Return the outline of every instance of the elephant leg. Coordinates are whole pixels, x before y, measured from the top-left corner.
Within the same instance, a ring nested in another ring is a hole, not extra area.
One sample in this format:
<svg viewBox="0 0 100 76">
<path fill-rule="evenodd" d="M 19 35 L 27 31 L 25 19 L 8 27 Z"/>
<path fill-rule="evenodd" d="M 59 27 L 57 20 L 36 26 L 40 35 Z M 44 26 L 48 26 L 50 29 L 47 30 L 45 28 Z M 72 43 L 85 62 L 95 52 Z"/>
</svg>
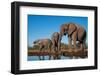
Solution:
<svg viewBox="0 0 100 76">
<path fill-rule="evenodd" d="M 57 52 L 55 50 L 54 56 L 53 54 L 54 59 L 57 59 Z"/>
<path fill-rule="evenodd" d="M 55 53 L 54 58 L 55 59 L 57 59 L 57 53 Z"/>
<path fill-rule="evenodd" d="M 61 41 L 59 39 L 58 44 L 58 51 L 60 51 L 61 45 Z"/>
<path fill-rule="evenodd" d="M 76 50 L 76 40 L 75 38 L 73 42 L 74 43 L 74 47 Z"/>
<path fill-rule="evenodd" d="M 55 45 L 53 43 L 53 51 L 57 50 L 55 49 Z"/>
<path fill-rule="evenodd" d="M 59 48 L 58 54 L 59 52 L 59 57 L 57 58 L 61 59 L 61 44 L 62 43 L 58 44 L 58 50 Z"/>
<path fill-rule="evenodd" d="M 49 60 L 51 60 L 51 55 L 49 55 Z"/>
<path fill-rule="evenodd" d="M 71 44 L 71 39 L 72 38 L 68 37 L 68 42 L 69 42 L 68 46 L 70 49 L 72 45 Z"/>
<path fill-rule="evenodd" d="M 76 49 L 76 45 L 77 35 L 77 31 L 73 32 L 72 38 L 74 47 L 75 51 Z"/>
<path fill-rule="evenodd" d="M 61 55 L 58 51 L 58 57 L 57 55 L 58 59 L 61 59 Z"/>
<path fill-rule="evenodd" d="M 86 42 L 84 40 L 83 45 L 84 49 L 86 49 Z"/>
<path fill-rule="evenodd" d="M 60 53 L 60 50 L 56 52 L 56 55 L 57 59 L 60 59 L 61 56 L 60 55 L 61 51 Z"/>
<path fill-rule="evenodd" d="M 54 45 L 53 49 L 54 47 L 54 59 L 57 59 L 58 49 L 58 47 Z"/>
<path fill-rule="evenodd" d="M 54 59 L 56 59 L 56 46 L 54 52 L 54 53 L 53 57 L 54 55 Z"/>
<path fill-rule="evenodd" d="M 51 46 L 47 47 L 49 48 L 49 61 L 51 58 Z"/>
<path fill-rule="evenodd" d="M 42 51 L 48 50 L 47 49 L 46 45 L 45 47 L 43 47 Z M 42 60 L 45 60 L 45 55 L 41 56 L 43 57 Z"/>
<path fill-rule="evenodd" d="M 59 51 L 57 51 L 56 57 L 58 58 L 56 59 L 61 59 L 61 54 L 60 56 L 61 52 Z"/>
<path fill-rule="evenodd" d="M 57 59 L 61 59 L 61 55 L 58 54 Z"/>
<path fill-rule="evenodd" d="M 51 53 L 49 53 L 49 61 L 51 58 Z"/>
<path fill-rule="evenodd" d="M 58 44 L 56 47 L 56 59 L 58 59 L 58 54 L 59 50 L 58 49 Z"/>
<path fill-rule="evenodd" d="M 40 46 L 39 50 L 41 53 L 42 50 L 42 46 Z M 41 58 L 41 55 L 39 55 L 39 60 L 43 60 Z"/>
<path fill-rule="evenodd" d="M 55 56 L 56 54 L 56 59 L 58 59 L 58 50 L 56 46 L 56 51 Z"/>
<path fill-rule="evenodd" d="M 39 60 L 41 60 L 41 56 L 39 56 Z"/>
<path fill-rule="evenodd" d="M 84 51 L 83 44 L 82 42 L 81 45 L 80 50 L 83 51 Z"/>
<path fill-rule="evenodd" d="M 52 51 L 52 56 L 54 60 L 55 58 L 55 53 L 56 52 Z"/>
<path fill-rule="evenodd" d="M 53 55 L 54 61 L 56 59 L 56 55 Z"/>
<path fill-rule="evenodd" d="M 45 56 L 44 55 L 42 60 L 45 60 Z"/>
</svg>

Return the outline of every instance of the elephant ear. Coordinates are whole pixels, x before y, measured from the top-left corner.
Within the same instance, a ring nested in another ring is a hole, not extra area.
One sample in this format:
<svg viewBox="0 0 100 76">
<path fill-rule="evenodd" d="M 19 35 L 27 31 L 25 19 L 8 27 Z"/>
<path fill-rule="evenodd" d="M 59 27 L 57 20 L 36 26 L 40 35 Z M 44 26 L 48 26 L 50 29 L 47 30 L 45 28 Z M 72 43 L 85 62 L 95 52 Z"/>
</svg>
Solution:
<svg viewBox="0 0 100 76">
<path fill-rule="evenodd" d="M 71 23 L 69 24 L 67 25 L 69 25 L 68 32 L 68 36 L 73 34 L 73 31 L 74 33 L 77 28 L 75 24 Z"/>
</svg>

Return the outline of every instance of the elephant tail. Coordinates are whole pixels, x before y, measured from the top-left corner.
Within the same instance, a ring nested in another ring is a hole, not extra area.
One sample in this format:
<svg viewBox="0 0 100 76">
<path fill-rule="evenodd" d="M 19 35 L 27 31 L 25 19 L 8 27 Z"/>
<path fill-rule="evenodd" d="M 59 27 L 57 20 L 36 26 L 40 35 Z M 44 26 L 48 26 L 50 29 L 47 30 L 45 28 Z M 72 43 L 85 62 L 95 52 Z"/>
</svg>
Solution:
<svg viewBox="0 0 100 76">
<path fill-rule="evenodd" d="M 83 41 L 86 42 L 86 40 L 87 34 L 85 29 L 84 32 Z"/>
</svg>

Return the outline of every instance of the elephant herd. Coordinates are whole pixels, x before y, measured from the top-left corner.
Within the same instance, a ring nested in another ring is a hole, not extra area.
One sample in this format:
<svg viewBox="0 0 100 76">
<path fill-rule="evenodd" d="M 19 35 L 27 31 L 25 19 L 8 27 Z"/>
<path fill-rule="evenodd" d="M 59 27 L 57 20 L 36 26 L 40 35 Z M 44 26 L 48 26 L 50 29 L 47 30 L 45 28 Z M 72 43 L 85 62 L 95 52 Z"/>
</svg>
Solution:
<svg viewBox="0 0 100 76">
<path fill-rule="evenodd" d="M 86 39 L 86 32 L 85 28 L 81 26 L 74 23 L 64 23 L 66 24 L 62 24 L 60 27 L 60 32 L 54 32 L 51 37 L 51 39 L 39 39 L 34 41 L 33 43 L 34 45 L 38 45 L 39 46 L 39 50 L 41 51 L 46 48 L 49 49 L 50 52 L 53 51 L 56 53 L 62 50 L 60 49 L 61 47 L 61 41 L 63 36 L 66 35 L 67 35 L 68 39 L 68 45 L 69 49 L 74 48 L 76 52 L 77 50 L 77 45 L 76 47 L 77 42 L 76 44 L 77 41 L 80 45 L 80 48 L 78 48 L 84 51 Z M 58 59 L 61 57 L 57 56 L 53 56 L 54 59 Z M 51 55 L 50 54 L 49 59 L 51 59 Z M 40 57 L 39 55 L 39 59 L 42 59 Z M 73 44 L 73 48 L 72 46 Z"/>
</svg>

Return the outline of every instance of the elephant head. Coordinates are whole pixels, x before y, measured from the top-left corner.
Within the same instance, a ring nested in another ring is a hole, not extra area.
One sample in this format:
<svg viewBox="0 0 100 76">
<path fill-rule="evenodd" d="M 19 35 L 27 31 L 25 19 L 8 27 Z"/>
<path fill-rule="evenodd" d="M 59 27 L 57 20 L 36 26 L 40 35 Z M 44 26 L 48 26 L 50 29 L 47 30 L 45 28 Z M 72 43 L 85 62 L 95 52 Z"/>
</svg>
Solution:
<svg viewBox="0 0 100 76">
<path fill-rule="evenodd" d="M 77 28 L 75 24 L 73 23 L 65 23 L 67 24 L 62 24 L 60 28 L 60 33 L 62 36 L 68 34 L 68 36 L 72 34 Z"/>
<path fill-rule="evenodd" d="M 39 39 L 37 41 L 36 39 L 33 43 L 34 45 L 38 45 L 39 46 L 41 42 Z"/>
</svg>

